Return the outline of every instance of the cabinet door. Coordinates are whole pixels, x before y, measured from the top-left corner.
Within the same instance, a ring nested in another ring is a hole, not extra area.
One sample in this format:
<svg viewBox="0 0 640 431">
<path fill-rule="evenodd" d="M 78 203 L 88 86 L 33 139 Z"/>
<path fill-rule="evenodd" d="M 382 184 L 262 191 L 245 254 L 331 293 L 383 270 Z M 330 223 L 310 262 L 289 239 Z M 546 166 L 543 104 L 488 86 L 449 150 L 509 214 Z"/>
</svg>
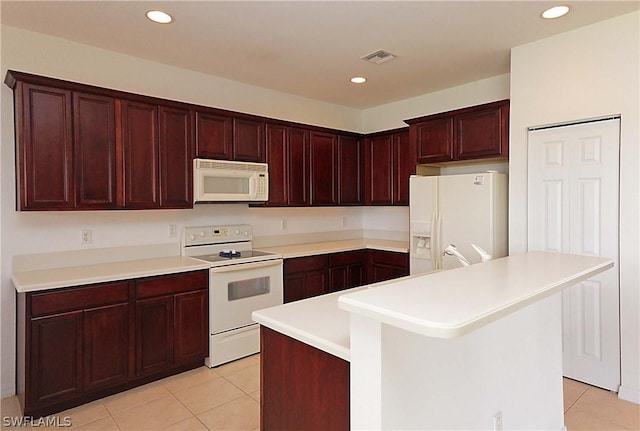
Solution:
<svg viewBox="0 0 640 431">
<path fill-rule="evenodd" d="M 208 354 L 209 329 L 208 308 L 208 290 L 200 290 L 200 291 L 177 294 L 174 297 L 175 322 L 174 325 L 174 364 L 191 363 L 195 361 L 202 361 Z"/>
<path fill-rule="evenodd" d="M 289 182 L 287 164 L 288 166 L 287 149 L 287 127 L 267 124 L 266 129 L 267 138 L 266 145 L 266 154 L 269 172 L 269 199 L 266 205 L 273 206 L 288 206 L 288 201 L 287 197 L 289 192 L 288 188 Z"/>
<path fill-rule="evenodd" d="M 367 283 L 373 283 L 409 275 L 409 253 L 394 252 L 379 250 L 367 250 Z"/>
<path fill-rule="evenodd" d="M 84 363 L 83 384 L 84 390 L 90 390 L 105 387 L 124 382 L 129 378 L 129 347 L 130 343 L 129 320 L 129 304 L 123 303 L 84 310 L 84 329 L 83 333 L 84 343 L 84 350 L 83 359 Z"/>
<path fill-rule="evenodd" d="M 125 172 L 125 207 L 130 208 L 153 208 L 159 206 L 158 164 L 159 160 L 157 132 L 157 106 L 129 101 L 122 101 L 122 126 Z"/>
<path fill-rule="evenodd" d="M 365 203 L 372 205 L 392 205 L 393 201 L 393 179 L 392 175 L 393 171 L 393 134 L 371 137 L 366 144 L 365 153 L 365 177 L 366 181 L 365 188 Z"/>
<path fill-rule="evenodd" d="M 316 132 L 312 132 L 310 137 L 311 145 L 311 205 L 337 205 L 337 137 L 333 134 Z"/>
<path fill-rule="evenodd" d="M 351 137 L 339 136 L 338 149 L 338 203 L 341 205 L 358 205 L 362 204 L 362 158 L 361 144 L 359 139 Z"/>
<path fill-rule="evenodd" d="M 114 208 L 123 204 L 117 200 L 117 168 L 115 130 L 115 105 L 114 98 L 82 93 L 73 93 L 74 126 L 74 143 L 76 207 L 101 209 Z"/>
<path fill-rule="evenodd" d="M 328 255 L 319 255 L 315 256 L 286 259 L 284 263 L 283 273 L 284 289 L 284 303 L 314 296 L 327 293 L 329 288 L 328 271 Z"/>
<path fill-rule="evenodd" d="M 197 111 L 195 115 L 196 131 L 196 157 L 227 160 L 232 158 L 232 136 L 233 131 L 232 118 L 214 113 Z"/>
<path fill-rule="evenodd" d="M 308 206 L 310 202 L 310 154 L 309 131 L 302 129 L 290 128 L 288 132 L 287 162 L 288 176 L 288 206 Z"/>
<path fill-rule="evenodd" d="M 395 133 L 393 139 L 393 205 L 409 205 L 409 176 L 416 173 L 416 152 L 409 139 L 409 132 L 407 131 Z"/>
<path fill-rule="evenodd" d="M 437 118 L 415 124 L 410 127 L 411 140 L 416 143 L 418 163 L 424 163 L 443 162 L 452 160 L 454 151 L 453 145 L 454 141 L 454 135 L 453 118 L 449 116 L 441 118 Z"/>
<path fill-rule="evenodd" d="M 54 403 L 79 395 L 82 391 L 82 311 L 76 311 L 40 318 L 32 319 L 30 323 L 30 355 L 26 360 L 30 367 L 30 378 L 27 382 L 27 403 L 32 409 Z"/>
<path fill-rule="evenodd" d="M 174 300 L 173 295 L 158 297 L 136 301 L 136 328 L 135 332 L 136 342 L 136 375 L 146 375 L 167 370 L 173 363 L 174 340 L 173 323 Z"/>
<path fill-rule="evenodd" d="M 20 210 L 40 209 L 68 209 L 73 207 L 73 177 L 71 92 L 48 87 L 26 84 L 19 84 L 16 100 L 16 134 L 18 139 L 17 164 L 19 178 Z"/>
<path fill-rule="evenodd" d="M 264 131 L 265 125 L 263 122 L 245 119 L 233 118 L 233 160 L 253 162 L 265 162 L 265 135 Z"/>
<path fill-rule="evenodd" d="M 159 106 L 159 147 L 160 169 L 160 206 L 166 208 L 191 208 L 193 204 L 193 132 L 191 111 L 184 109 L 179 109 Z"/>
<path fill-rule="evenodd" d="M 455 151 L 457 159 L 461 160 L 494 157 L 507 157 L 508 153 L 508 103 L 501 103 L 491 104 L 485 108 L 476 110 L 456 116 L 455 120 L 456 128 Z"/>
</svg>

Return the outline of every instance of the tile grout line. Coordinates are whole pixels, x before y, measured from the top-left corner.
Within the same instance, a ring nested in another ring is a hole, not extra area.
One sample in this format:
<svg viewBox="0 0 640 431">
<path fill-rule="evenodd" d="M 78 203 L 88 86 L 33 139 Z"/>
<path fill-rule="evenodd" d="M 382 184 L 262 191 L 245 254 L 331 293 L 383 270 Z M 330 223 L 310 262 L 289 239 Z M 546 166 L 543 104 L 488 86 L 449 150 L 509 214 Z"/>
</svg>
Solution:
<svg viewBox="0 0 640 431">
<path fill-rule="evenodd" d="M 570 406 L 566 408 L 566 409 L 564 412 L 565 416 L 569 411 L 570 409 L 574 407 L 577 403 L 586 393 L 590 388 L 586 386 L 585 390 L 580 393 L 580 394 Z"/>
</svg>

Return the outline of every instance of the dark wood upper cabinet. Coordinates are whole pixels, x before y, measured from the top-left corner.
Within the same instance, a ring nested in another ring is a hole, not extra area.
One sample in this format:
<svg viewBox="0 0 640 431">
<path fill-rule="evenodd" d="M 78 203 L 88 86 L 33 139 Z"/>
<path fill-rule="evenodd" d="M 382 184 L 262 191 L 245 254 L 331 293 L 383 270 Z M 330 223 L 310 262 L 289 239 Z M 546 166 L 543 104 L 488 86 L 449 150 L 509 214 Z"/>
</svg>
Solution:
<svg viewBox="0 0 640 431">
<path fill-rule="evenodd" d="M 455 153 L 458 160 L 465 160 L 492 157 L 508 157 L 508 133 L 509 103 L 507 101 L 487 105 L 469 112 L 464 112 L 454 117 L 456 126 Z"/>
<path fill-rule="evenodd" d="M 393 133 L 376 136 L 369 138 L 365 141 L 365 149 L 364 153 L 365 165 L 365 203 L 369 205 L 393 205 Z"/>
<path fill-rule="evenodd" d="M 361 142 L 359 138 L 346 136 L 338 136 L 338 205 L 361 205 L 363 193 L 362 190 L 362 172 L 363 164 Z"/>
<path fill-rule="evenodd" d="M 288 206 L 306 206 L 310 204 L 310 131 L 298 128 L 288 128 L 288 146 L 287 150 L 288 168 Z"/>
<path fill-rule="evenodd" d="M 269 197 L 268 206 L 309 206 L 309 134 L 307 130 L 272 124 L 267 124 L 267 162 L 269 166 Z"/>
<path fill-rule="evenodd" d="M 288 172 L 288 159 L 287 152 L 288 148 L 287 137 L 288 135 L 286 127 L 277 125 L 267 124 L 266 129 L 266 159 L 268 164 L 269 174 L 269 199 L 267 203 L 268 206 L 288 206 L 289 179 Z"/>
<path fill-rule="evenodd" d="M 195 112 L 196 144 L 196 157 L 227 160 L 232 158 L 233 130 L 232 117 L 213 112 L 200 110 Z"/>
<path fill-rule="evenodd" d="M 117 154 L 115 130 L 115 102 L 113 98 L 77 92 L 73 94 L 74 128 L 75 187 L 76 199 L 75 203 L 77 208 L 115 208 L 123 204 L 118 198 L 117 189 Z"/>
<path fill-rule="evenodd" d="M 72 111 L 72 97 L 70 91 L 39 85 L 18 82 L 15 88 L 15 111 L 17 147 L 16 151 L 18 174 L 19 209 L 24 210 L 53 209 L 69 209 L 74 207 Z"/>
<path fill-rule="evenodd" d="M 409 205 L 409 177 L 416 173 L 417 156 L 415 147 L 409 139 L 409 130 L 405 130 L 393 134 L 393 205 Z"/>
<path fill-rule="evenodd" d="M 129 208 L 137 208 L 141 209 L 159 207 L 159 177 L 158 173 L 159 153 L 157 130 L 158 106 L 154 105 L 122 100 L 122 134 L 125 168 L 124 180 L 125 190 L 125 206 Z"/>
<path fill-rule="evenodd" d="M 410 128 L 410 132 L 411 140 L 416 143 L 417 151 L 417 158 L 420 163 L 444 162 L 453 160 L 454 136 L 454 125 L 452 116 L 443 118 L 438 118 L 421 122 Z"/>
<path fill-rule="evenodd" d="M 311 146 L 311 205 L 317 206 L 326 205 L 338 205 L 337 194 L 337 137 L 335 134 L 313 131 L 310 138 Z"/>
<path fill-rule="evenodd" d="M 508 157 L 508 149 L 509 99 L 413 119 L 405 121 L 410 125 L 410 141 L 416 146 L 418 163 L 436 163 L 454 161 L 462 161 L 487 158 L 495 158 L 504 159 Z"/>
<path fill-rule="evenodd" d="M 192 206 L 193 198 L 193 119 L 191 110 L 171 107 L 159 106 L 159 133 L 160 183 L 160 205 L 164 208 L 187 208 Z"/>
<path fill-rule="evenodd" d="M 233 118 L 233 160 L 252 162 L 265 162 L 265 123 L 261 121 L 242 118 Z"/>
</svg>

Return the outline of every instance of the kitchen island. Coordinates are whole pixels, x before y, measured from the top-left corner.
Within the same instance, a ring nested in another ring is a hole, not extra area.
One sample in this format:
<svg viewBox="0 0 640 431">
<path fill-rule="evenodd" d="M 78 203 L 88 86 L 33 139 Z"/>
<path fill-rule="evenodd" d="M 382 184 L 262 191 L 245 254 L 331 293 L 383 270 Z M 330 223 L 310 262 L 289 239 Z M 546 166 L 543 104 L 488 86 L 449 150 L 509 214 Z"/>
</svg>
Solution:
<svg viewBox="0 0 640 431">
<path fill-rule="evenodd" d="M 342 418 L 341 429 L 563 429 L 560 297 L 557 292 L 612 267 L 612 262 L 606 258 L 535 252 L 516 255 L 468 267 L 399 279 L 254 312 L 254 319 L 263 325 L 263 332 L 271 343 L 275 337 L 294 348 L 270 347 L 263 339 L 262 419 L 263 429 L 321 428 L 308 425 L 330 413 L 329 405 L 317 406 L 317 388 L 322 388 L 324 375 L 337 395 L 321 403 L 350 403 L 349 411 L 335 410 Z M 283 371 L 270 375 L 267 364 L 285 363 L 297 378 L 286 380 L 277 392 L 271 387 L 282 384 Z M 286 413 L 288 397 L 295 397 L 297 414 Z M 295 366 L 302 357 L 307 361 L 300 366 Z M 287 391 L 287 385 L 293 385 L 295 390 Z"/>
</svg>

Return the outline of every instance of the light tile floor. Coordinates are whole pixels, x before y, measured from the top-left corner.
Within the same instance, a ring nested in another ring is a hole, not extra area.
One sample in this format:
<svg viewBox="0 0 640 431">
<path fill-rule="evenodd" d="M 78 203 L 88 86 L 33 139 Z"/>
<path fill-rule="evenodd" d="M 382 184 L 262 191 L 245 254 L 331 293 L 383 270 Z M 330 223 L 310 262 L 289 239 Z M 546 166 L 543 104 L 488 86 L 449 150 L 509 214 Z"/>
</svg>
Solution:
<svg viewBox="0 0 640 431">
<path fill-rule="evenodd" d="M 212 369 L 203 367 L 174 376 L 57 414 L 58 418 L 71 417 L 73 430 L 173 430 L 177 431 L 240 430 L 259 430 L 259 354 Z M 616 394 L 565 378 L 564 386 L 565 423 L 569 431 L 588 430 L 640 430 L 640 405 L 619 400 Z M 2 399 L 1 417 L 20 416 L 20 410 L 16 396 Z M 14 428 L 22 430 L 39 430 L 62 429 L 39 426 Z"/>
</svg>

